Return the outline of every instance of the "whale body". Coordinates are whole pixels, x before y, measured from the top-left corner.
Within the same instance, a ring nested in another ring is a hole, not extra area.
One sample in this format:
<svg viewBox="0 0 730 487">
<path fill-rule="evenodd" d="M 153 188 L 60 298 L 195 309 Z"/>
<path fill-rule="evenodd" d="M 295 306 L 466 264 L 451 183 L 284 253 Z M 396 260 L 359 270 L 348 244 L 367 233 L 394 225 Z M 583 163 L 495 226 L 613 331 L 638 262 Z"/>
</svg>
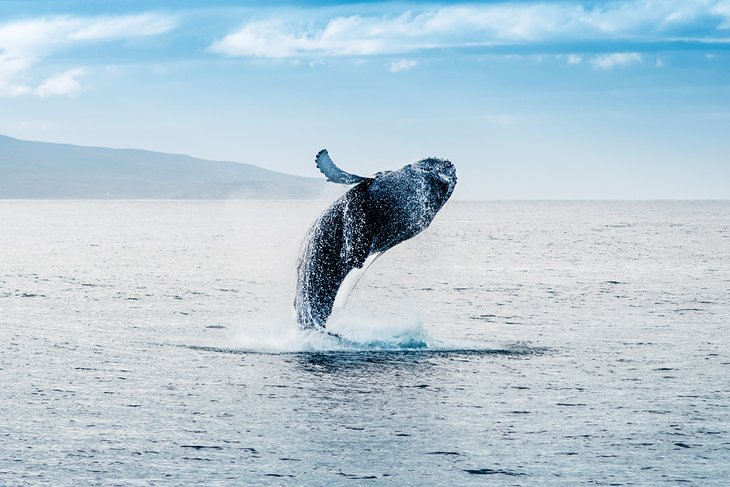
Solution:
<svg viewBox="0 0 730 487">
<path fill-rule="evenodd" d="M 326 150 L 317 153 L 316 164 L 330 182 L 355 185 L 323 212 L 310 228 L 303 243 L 297 270 L 297 290 L 294 304 L 299 325 L 303 329 L 324 329 L 333 307 L 337 293 L 345 278 L 354 269 L 361 269 L 369 256 L 376 256 L 423 231 L 431 222 L 453 192 L 457 180 L 455 167 L 450 161 L 436 158 L 427 158 L 397 170 L 381 172 L 372 177 L 359 176 L 343 171 L 332 162 Z"/>
</svg>

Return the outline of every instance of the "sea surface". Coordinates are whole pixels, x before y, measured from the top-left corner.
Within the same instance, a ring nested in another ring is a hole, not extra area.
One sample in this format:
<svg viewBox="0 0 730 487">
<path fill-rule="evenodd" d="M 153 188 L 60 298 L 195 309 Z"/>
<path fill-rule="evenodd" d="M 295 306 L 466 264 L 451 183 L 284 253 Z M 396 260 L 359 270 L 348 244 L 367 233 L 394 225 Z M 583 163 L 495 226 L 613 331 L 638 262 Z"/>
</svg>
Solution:
<svg viewBox="0 0 730 487">
<path fill-rule="evenodd" d="M 297 255 L 302 238 L 327 201 L 1 201 L 0 212 L 0 486 L 133 485 L 667 485 L 730 486 L 730 202 L 449 202 L 425 233 L 390 250 L 372 265 L 329 325 L 344 338 L 297 331 L 292 306 Z"/>
</svg>

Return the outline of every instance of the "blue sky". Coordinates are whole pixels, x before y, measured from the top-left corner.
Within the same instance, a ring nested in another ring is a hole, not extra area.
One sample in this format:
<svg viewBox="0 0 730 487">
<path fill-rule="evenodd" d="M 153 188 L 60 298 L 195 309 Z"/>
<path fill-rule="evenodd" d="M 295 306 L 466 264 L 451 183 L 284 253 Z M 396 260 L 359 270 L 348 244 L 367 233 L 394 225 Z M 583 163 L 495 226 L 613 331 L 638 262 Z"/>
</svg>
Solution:
<svg viewBox="0 0 730 487">
<path fill-rule="evenodd" d="M 460 179 L 456 197 L 468 199 L 609 199 L 730 198 L 730 0 L 575 2 L 281 2 L 0 1 L 0 133 L 26 139 L 115 147 L 133 147 L 251 163 L 290 173 L 317 176 L 312 160 L 318 149 L 328 148 L 335 161 L 352 172 L 370 174 L 430 156 L 448 157 L 456 164 Z"/>
</svg>

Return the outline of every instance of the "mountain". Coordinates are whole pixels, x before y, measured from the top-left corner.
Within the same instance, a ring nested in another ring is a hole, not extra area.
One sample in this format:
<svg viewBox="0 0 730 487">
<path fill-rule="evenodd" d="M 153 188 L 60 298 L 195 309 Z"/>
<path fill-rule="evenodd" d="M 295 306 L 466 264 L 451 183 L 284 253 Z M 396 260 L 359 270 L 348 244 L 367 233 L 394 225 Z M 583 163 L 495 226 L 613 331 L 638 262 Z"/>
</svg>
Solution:
<svg viewBox="0 0 730 487">
<path fill-rule="evenodd" d="M 271 171 L 249 164 L 205 160 L 187 156 L 132 149 L 114 149 L 20 140 L 0 135 L 0 199 L 215 199 L 238 198 L 276 199 L 281 198 L 301 199 L 318 197 L 324 186 L 324 179 L 307 178 Z"/>
</svg>

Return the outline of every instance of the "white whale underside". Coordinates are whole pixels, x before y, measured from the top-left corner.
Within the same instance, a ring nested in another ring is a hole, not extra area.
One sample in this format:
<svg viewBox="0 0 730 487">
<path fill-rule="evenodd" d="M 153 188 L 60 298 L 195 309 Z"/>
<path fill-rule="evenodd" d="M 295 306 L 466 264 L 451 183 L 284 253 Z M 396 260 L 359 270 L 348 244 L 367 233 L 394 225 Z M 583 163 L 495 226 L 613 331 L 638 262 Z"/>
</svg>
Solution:
<svg viewBox="0 0 730 487">
<path fill-rule="evenodd" d="M 350 296 L 356 286 L 362 277 L 375 260 L 383 254 L 383 252 L 378 252 L 372 254 L 367 257 L 361 268 L 353 268 L 347 275 L 340 286 L 336 295 L 333 307 L 334 310 L 339 310 L 345 307 Z"/>
</svg>

